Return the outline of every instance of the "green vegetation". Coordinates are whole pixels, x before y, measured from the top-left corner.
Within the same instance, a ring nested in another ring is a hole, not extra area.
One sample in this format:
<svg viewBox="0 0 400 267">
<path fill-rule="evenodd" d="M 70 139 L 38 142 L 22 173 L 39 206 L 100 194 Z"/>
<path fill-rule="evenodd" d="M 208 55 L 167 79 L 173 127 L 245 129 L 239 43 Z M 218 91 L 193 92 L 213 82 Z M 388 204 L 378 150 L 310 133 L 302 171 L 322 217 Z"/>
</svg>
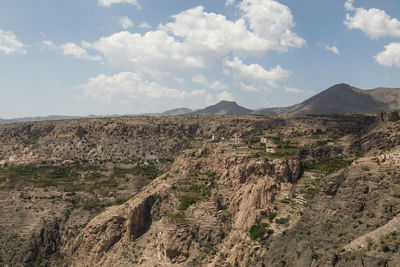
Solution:
<svg viewBox="0 0 400 267">
<path fill-rule="evenodd" d="M 116 199 L 115 202 L 116 205 L 120 205 L 123 204 L 129 200 L 131 198 L 125 197 L 120 197 Z"/>
<path fill-rule="evenodd" d="M 263 223 L 259 224 L 256 224 L 251 227 L 249 231 L 250 236 L 252 240 L 260 240 L 264 238 L 265 234 L 271 235 L 275 232 L 271 229 L 266 228 L 270 225 Z"/>
<path fill-rule="evenodd" d="M 95 171 L 97 172 L 91 172 L 85 175 L 84 179 L 87 180 L 96 180 L 101 178 L 105 176 L 99 172 Z"/>
<path fill-rule="evenodd" d="M 303 161 L 301 162 L 301 166 L 303 171 L 312 171 L 323 176 L 333 173 L 343 168 L 350 166 L 352 160 L 343 158 L 344 157 L 334 157 L 330 158 L 322 158 L 317 160 L 307 161 Z"/>
<path fill-rule="evenodd" d="M 190 206 L 204 199 L 204 197 L 196 195 L 191 195 L 187 194 L 180 197 L 180 201 L 179 208 L 181 210 L 185 210 Z"/>
<path fill-rule="evenodd" d="M 277 215 L 277 214 L 273 212 L 269 212 L 271 213 L 267 213 L 263 215 L 266 216 L 271 223 Z"/>
<path fill-rule="evenodd" d="M 116 178 L 121 178 L 129 174 L 138 176 L 138 175 L 153 179 L 161 173 L 154 164 L 144 165 L 139 165 L 133 168 L 127 168 L 129 169 L 115 167 L 111 175 L 107 174 L 108 169 L 97 165 L 83 164 L 59 165 L 47 165 L 47 162 L 42 165 L 36 165 L 14 166 L 0 169 L 0 181 L 9 181 L 9 186 L 13 187 L 18 184 L 30 183 L 37 187 L 45 188 L 53 186 L 57 186 L 65 192 L 75 192 L 82 191 L 91 193 L 95 191 L 102 192 L 107 192 L 118 189 L 120 181 Z"/>
<path fill-rule="evenodd" d="M 284 148 L 277 148 L 275 149 L 275 153 L 267 153 L 265 154 L 269 157 L 278 158 L 283 158 L 294 157 L 298 156 L 298 154 L 300 150 L 300 148 L 296 147 L 286 147 Z"/>
<path fill-rule="evenodd" d="M 84 205 L 83 209 L 88 210 L 94 210 L 101 211 L 105 207 L 107 206 L 103 203 L 97 200 L 90 200 Z"/>
<path fill-rule="evenodd" d="M 209 200 L 212 195 L 212 190 L 215 186 L 215 173 L 195 173 L 187 178 L 185 181 L 181 181 L 181 183 L 173 185 L 172 189 L 173 188 L 179 192 L 179 198 L 180 202 L 179 207 L 180 210 L 186 210 L 190 206 L 200 201 Z"/>
<path fill-rule="evenodd" d="M 95 189 L 99 189 L 103 187 L 117 187 L 118 185 L 118 183 L 112 178 L 107 178 L 109 179 L 105 180 L 95 183 L 92 188 Z"/>
<path fill-rule="evenodd" d="M 266 229 L 263 226 L 259 225 L 253 225 L 250 229 L 249 231 L 251 239 L 253 240 L 262 239 L 266 233 Z"/>
<path fill-rule="evenodd" d="M 247 139 L 245 139 L 245 143 L 249 145 L 250 146 L 256 144 L 260 142 L 260 138 L 258 137 L 251 137 Z"/>
<path fill-rule="evenodd" d="M 185 216 L 179 213 L 167 213 L 165 216 L 171 224 L 172 223 L 181 223 L 185 220 Z"/>
<path fill-rule="evenodd" d="M 286 224 L 290 221 L 290 217 L 285 217 L 287 218 L 276 218 L 275 221 L 277 224 L 285 225 Z"/>
<path fill-rule="evenodd" d="M 125 178 L 127 174 L 134 175 L 140 175 L 145 177 L 149 179 L 154 179 L 160 175 L 161 173 L 154 164 L 151 164 L 147 165 L 139 165 L 132 168 L 123 168 L 115 167 L 113 171 L 112 177 L 116 177 Z"/>
<path fill-rule="evenodd" d="M 174 158 L 172 157 L 162 157 L 158 159 L 160 163 L 170 163 L 174 162 Z"/>
</svg>

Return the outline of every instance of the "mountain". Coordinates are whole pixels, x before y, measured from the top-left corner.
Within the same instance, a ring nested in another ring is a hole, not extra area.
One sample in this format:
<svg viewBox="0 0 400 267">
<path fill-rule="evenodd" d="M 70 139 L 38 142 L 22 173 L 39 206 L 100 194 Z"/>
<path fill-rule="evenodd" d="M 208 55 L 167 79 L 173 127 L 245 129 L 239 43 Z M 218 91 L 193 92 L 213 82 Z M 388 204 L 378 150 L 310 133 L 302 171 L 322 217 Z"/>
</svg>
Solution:
<svg viewBox="0 0 400 267">
<path fill-rule="evenodd" d="M 169 110 L 162 113 L 162 115 L 166 116 L 183 115 L 193 112 L 194 111 L 188 108 L 177 108 L 175 109 Z"/>
<path fill-rule="evenodd" d="M 4 119 L 0 118 L 0 124 L 7 124 L 23 122 L 43 121 L 52 120 L 62 120 L 69 119 L 88 118 L 92 118 L 96 117 L 93 115 L 87 117 L 73 116 L 53 115 L 49 116 L 45 116 L 41 117 L 40 116 L 36 117 L 27 117 L 8 119 Z"/>
<path fill-rule="evenodd" d="M 387 110 L 400 110 L 400 89 L 396 88 L 378 88 L 370 90 L 364 90 L 342 83 L 333 86 L 310 98 L 299 104 L 293 106 L 281 108 L 269 108 L 256 111 L 258 113 L 266 115 L 279 115 L 283 114 L 292 116 L 297 115 L 328 113 L 359 112 L 377 112 Z"/>
<path fill-rule="evenodd" d="M 214 105 L 206 107 L 206 108 L 190 113 L 190 114 L 197 115 L 240 115 L 249 114 L 253 112 L 254 111 L 243 107 L 239 105 L 235 102 L 227 101 L 220 101 L 220 102 Z"/>
</svg>

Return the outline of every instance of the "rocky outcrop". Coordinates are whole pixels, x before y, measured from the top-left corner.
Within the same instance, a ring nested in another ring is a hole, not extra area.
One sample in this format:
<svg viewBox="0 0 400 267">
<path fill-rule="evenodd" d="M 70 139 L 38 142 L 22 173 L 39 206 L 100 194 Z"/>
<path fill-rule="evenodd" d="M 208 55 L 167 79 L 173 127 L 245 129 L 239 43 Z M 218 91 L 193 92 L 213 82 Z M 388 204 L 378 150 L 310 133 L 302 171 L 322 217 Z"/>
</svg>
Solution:
<svg viewBox="0 0 400 267">
<path fill-rule="evenodd" d="M 32 238 L 32 246 L 31 255 L 27 262 L 31 263 L 37 263 L 40 259 L 44 259 L 48 258 L 57 253 L 60 247 L 61 235 L 60 226 L 61 220 L 57 219 L 51 222 L 43 221 L 42 226 L 38 232 L 39 233 L 33 233 Z"/>
<path fill-rule="evenodd" d="M 260 177 L 269 176 L 280 182 L 286 182 L 295 183 L 300 174 L 300 164 L 298 159 L 270 159 L 270 160 L 224 154 L 222 147 L 221 150 L 216 149 L 208 155 L 205 149 L 187 151 L 177 158 L 171 168 L 172 171 L 179 172 L 186 174 L 200 172 L 214 172 L 219 178 L 219 183 L 230 184 L 228 183 L 242 184 Z"/>
<path fill-rule="evenodd" d="M 74 255 L 74 265 L 83 266 L 97 264 L 102 261 L 105 256 L 114 246 L 123 244 L 128 245 L 147 231 L 152 223 L 150 212 L 154 201 L 161 192 L 165 191 L 168 186 L 154 183 L 149 187 L 153 189 L 148 192 L 143 192 L 133 199 L 123 205 L 111 207 L 91 220 L 88 224 L 73 241 L 68 244 L 66 253 L 70 255 Z"/>
<path fill-rule="evenodd" d="M 386 112 L 381 112 L 379 113 L 379 117 L 382 122 L 395 122 L 400 120 L 400 117 L 398 112 L 394 111 L 390 111 Z"/>
<path fill-rule="evenodd" d="M 131 242 L 140 236 L 143 232 L 147 231 L 150 226 L 152 222 L 152 218 L 150 213 L 153 204 L 156 197 L 155 195 L 149 195 L 145 200 L 137 205 L 136 204 L 132 205 L 132 203 L 128 203 L 128 207 L 126 212 L 128 216 L 128 222 L 127 220 L 128 229 L 127 236 Z"/>
<path fill-rule="evenodd" d="M 180 263 L 186 261 L 189 256 L 189 252 L 190 246 L 192 242 L 192 238 L 190 230 L 187 226 L 179 226 L 165 222 L 156 227 L 157 234 L 156 245 L 159 252 L 159 258 L 161 258 L 161 261 L 175 263 Z"/>
<path fill-rule="evenodd" d="M 276 181 L 269 177 L 265 179 L 260 179 L 255 183 L 250 183 L 243 186 L 232 195 L 231 199 L 229 209 L 234 218 L 234 227 L 241 229 L 243 232 L 247 232 L 254 223 L 256 218 L 259 214 L 259 209 L 264 209 L 270 206 L 273 202 L 279 188 Z"/>
</svg>

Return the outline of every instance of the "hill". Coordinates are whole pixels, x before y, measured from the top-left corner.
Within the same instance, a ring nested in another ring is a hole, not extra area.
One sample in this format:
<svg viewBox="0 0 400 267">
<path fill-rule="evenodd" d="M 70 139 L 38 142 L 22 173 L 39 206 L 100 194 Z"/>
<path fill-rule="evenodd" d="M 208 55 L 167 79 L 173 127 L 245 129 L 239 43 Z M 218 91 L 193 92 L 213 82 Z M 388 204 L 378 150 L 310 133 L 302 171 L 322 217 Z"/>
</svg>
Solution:
<svg viewBox="0 0 400 267">
<path fill-rule="evenodd" d="M 206 108 L 190 113 L 190 114 L 197 115 L 243 115 L 252 113 L 253 111 L 249 109 L 243 107 L 239 105 L 235 102 L 227 101 L 220 101 L 220 102 L 214 105 L 206 107 Z"/>
<path fill-rule="evenodd" d="M 162 115 L 167 116 L 182 115 L 187 114 L 193 112 L 193 110 L 188 108 L 178 108 L 170 110 L 169 110 L 162 113 Z"/>
<path fill-rule="evenodd" d="M 364 90 L 342 83 L 333 86 L 310 98 L 299 104 L 293 106 L 281 108 L 269 108 L 260 110 L 256 113 L 267 115 L 278 115 L 283 114 L 293 116 L 309 114 L 334 113 L 355 112 L 376 112 L 388 110 L 400 110 L 400 89 L 396 88 L 378 88 L 370 90 Z"/>
</svg>

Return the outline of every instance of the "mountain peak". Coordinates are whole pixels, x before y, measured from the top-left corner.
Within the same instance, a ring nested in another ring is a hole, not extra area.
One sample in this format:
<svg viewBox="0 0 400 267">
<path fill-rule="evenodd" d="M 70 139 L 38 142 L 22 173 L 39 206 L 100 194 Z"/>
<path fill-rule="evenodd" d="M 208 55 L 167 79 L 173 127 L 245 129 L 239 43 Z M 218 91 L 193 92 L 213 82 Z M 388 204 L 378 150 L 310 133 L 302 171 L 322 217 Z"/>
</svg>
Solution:
<svg viewBox="0 0 400 267">
<path fill-rule="evenodd" d="M 232 101 L 222 100 L 216 104 L 194 112 L 192 114 L 214 115 L 240 115 L 249 114 L 253 112 L 252 110 L 243 107 L 238 104 L 234 101 Z"/>
</svg>

